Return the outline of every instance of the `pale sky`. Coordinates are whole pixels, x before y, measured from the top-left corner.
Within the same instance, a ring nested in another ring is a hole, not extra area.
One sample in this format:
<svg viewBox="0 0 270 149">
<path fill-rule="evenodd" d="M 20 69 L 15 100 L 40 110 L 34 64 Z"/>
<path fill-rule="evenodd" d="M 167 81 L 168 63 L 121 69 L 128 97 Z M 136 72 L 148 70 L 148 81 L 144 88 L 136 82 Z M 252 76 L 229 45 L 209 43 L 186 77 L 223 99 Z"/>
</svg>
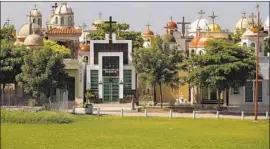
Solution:
<svg viewBox="0 0 270 149">
<path fill-rule="evenodd" d="M 181 22 L 183 15 L 186 19 L 186 21 L 193 22 L 198 18 L 198 12 L 202 9 L 205 13 L 204 18 L 207 18 L 211 23 L 211 19 L 208 16 L 212 15 L 213 10 L 217 16 L 220 16 L 214 21 L 220 25 L 222 29 L 227 29 L 232 30 L 235 23 L 241 16 L 243 11 L 245 11 L 248 17 L 253 12 L 257 14 L 255 7 L 257 3 L 260 5 L 260 12 L 263 23 L 269 13 L 269 2 L 66 2 L 73 9 L 75 20 L 75 25 L 81 25 L 84 21 L 90 28 L 92 23 L 92 22 L 98 18 L 98 13 L 103 12 L 102 19 L 107 21 L 110 15 L 114 21 L 121 22 L 125 22 L 130 24 L 130 30 L 143 31 L 147 29 L 146 25 L 149 21 L 150 27 L 153 32 L 161 34 L 164 33 L 164 25 L 170 20 L 170 16 L 172 16 L 175 22 Z M 4 24 L 7 18 L 11 19 L 10 23 L 14 24 L 17 30 L 21 27 L 22 24 L 27 23 L 27 15 L 32 8 L 33 10 L 35 3 L 41 12 L 43 16 L 43 28 L 45 28 L 45 23 L 48 17 L 48 15 L 54 2 L 1 2 L 1 26 Z M 179 31 L 182 25 L 178 25 Z"/>
</svg>

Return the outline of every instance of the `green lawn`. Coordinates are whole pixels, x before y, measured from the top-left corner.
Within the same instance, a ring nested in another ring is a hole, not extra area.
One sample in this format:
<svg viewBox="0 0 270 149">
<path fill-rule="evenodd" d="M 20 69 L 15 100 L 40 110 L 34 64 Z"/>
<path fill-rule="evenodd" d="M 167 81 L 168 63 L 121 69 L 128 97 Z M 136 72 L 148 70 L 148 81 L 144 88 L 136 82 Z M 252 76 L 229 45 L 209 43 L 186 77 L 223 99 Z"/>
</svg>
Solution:
<svg viewBox="0 0 270 149">
<path fill-rule="evenodd" d="M 250 120 L 214 119 L 180 119 L 132 117 L 124 117 L 124 118 L 108 116 L 97 117 L 93 116 L 76 116 L 77 120 L 76 122 L 69 124 L 9 124 L 5 123 L 1 125 L 1 141 L 2 149 L 269 149 L 269 122 L 265 120 L 255 123 Z"/>
</svg>

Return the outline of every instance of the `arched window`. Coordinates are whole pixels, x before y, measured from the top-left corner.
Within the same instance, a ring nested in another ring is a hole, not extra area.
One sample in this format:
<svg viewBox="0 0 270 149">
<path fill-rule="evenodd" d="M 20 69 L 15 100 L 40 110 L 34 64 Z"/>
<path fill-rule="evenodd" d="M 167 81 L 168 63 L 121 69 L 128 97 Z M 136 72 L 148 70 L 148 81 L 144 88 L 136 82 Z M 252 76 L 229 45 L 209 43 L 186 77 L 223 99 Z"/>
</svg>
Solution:
<svg viewBox="0 0 270 149">
<path fill-rule="evenodd" d="M 61 25 L 64 25 L 64 17 L 61 17 Z"/>
<path fill-rule="evenodd" d="M 33 23 L 36 23 L 36 19 L 34 17 L 33 19 Z"/>
<path fill-rule="evenodd" d="M 58 17 L 55 17 L 55 24 L 58 24 Z"/>
<path fill-rule="evenodd" d="M 247 43 L 245 42 L 244 41 L 243 46 L 247 47 Z"/>
<path fill-rule="evenodd" d="M 38 19 L 38 23 L 41 27 L 42 26 L 41 19 Z"/>
<path fill-rule="evenodd" d="M 68 25 L 71 26 L 72 26 L 72 17 L 68 17 Z"/>
<path fill-rule="evenodd" d="M 251 43 L 250 45 L 251 47 L 255 47 L 255 43 Z"/>
</svg>

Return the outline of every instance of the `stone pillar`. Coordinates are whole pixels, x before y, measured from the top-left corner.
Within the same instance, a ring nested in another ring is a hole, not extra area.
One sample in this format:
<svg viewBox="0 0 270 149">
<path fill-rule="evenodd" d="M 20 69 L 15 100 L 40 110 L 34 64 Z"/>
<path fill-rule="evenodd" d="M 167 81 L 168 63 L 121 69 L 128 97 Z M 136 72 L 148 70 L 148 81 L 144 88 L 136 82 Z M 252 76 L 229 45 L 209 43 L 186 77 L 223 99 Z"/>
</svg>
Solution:
<svg viewBox="0 0 270 149">
<path fill-rule="evenodd" d="M 120 99 L 123 98 L 123 91 L 124 89 L 123 84 L 124 80 L 123 75 L 123 53 L 121 53 L 121 55 L 119 57 L 119 80 L 121 83 L 119 85 L 119 97 Z"/>
</svg>

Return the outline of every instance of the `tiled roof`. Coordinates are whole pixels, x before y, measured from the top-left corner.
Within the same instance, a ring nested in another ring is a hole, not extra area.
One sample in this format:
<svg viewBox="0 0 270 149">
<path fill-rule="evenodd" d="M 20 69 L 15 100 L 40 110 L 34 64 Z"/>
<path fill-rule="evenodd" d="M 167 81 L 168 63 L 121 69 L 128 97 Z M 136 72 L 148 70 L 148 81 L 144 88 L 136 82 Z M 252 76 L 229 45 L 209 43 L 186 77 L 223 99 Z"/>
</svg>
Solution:
<svg viewBox="0 0 270 149">
<path fill-rule="evenodd" d="M 46 34 L 80 34 L 83 32 L 79 29 L 76 29 L 72 27 L 68 28 L 53 28 L 47 31 Z"/>
</svg>

